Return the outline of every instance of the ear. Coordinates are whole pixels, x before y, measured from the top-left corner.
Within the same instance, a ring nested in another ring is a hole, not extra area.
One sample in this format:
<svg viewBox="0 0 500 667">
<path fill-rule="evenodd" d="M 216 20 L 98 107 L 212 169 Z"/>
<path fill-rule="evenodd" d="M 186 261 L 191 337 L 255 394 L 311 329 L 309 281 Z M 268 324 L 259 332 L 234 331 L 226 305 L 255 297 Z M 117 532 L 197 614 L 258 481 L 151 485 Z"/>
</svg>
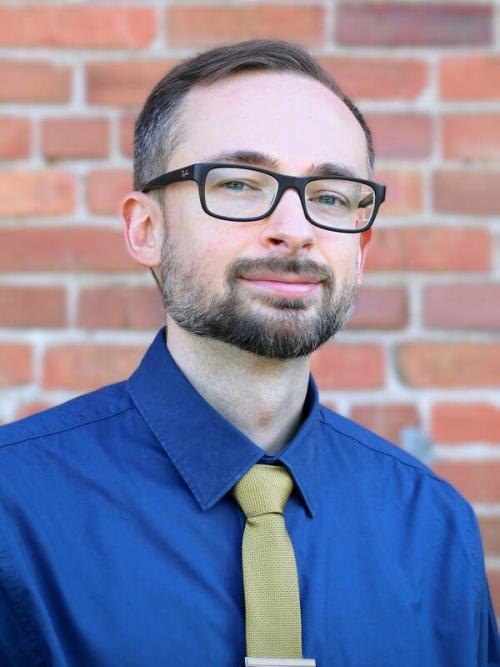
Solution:
<svg viewBox="0 0 500 667">
<path fill-rule="evenodd" d="M 163 243 L 165 232 L 164 216 L 158 203 L 146 194 L 136 191 L 132 191 L 127 194 L 122 201 L 121 208 L 121 215 L 124 226 L 124 233 L 126 246 L 128 253 L 135 261 L 144 266 L 151 267 L 158 267 L 161 262 L 161 248 Z"/>
<path fill-rule="evenodd" d="M 362 284 L 362 276 L 365 263 L 366 260 L 367 248 L 372 236 L 372 227 L 366 231 L 361 233 L 360 237 L 361 236 L 358 250 L 357 259 L 357 264 L 356 269 L 355 280 L 358 287 Z"/>
</svg>

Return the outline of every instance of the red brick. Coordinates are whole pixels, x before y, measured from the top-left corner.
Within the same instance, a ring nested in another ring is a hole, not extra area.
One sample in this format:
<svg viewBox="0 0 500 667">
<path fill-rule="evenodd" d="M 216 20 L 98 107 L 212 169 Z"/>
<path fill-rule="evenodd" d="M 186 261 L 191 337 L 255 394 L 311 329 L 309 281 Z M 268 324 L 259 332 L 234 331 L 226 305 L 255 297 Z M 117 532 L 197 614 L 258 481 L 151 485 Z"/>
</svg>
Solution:
<svg viewBox="0 0 500 667">
<path fill-rule="evenodd" d="M 445 271 L 487 271 L 490 267 L 490 233 L 485 229 L 431 226 L 396 228 L 377 228 L 375 223 L 374 232 L 367 254 L 367 270 L 390 270 Z"/>
<path fill-rule="evenodd" d="M 500 479 L 500 462 L 494 461 L 483 461 L 479 462 L 469 461 L 465 462 L 461 461 L 442 461 L 431 466 L 433 470 L 439 475 L 446 479 L 470 502 L 496 502 L 500 501 L 500 486 L 497 481 Z"/>
<path fill-rule="evenodd" d="M 120 119 L 120 141 L 121 151 L 124 156 L 129 157 L 133 157 L 133 147 L 136 116 L 135 114 L 127 114 Z"/>
<path fill-rule="evenodd" d="M 132 48 L 147 47 L 155 36 L 155 14 L 152 8 L 117 6 L 86 6 L 81 4 L 72 6 L 30 5 L 0 7 L 0 46 L 27 47 L 99 48 Z"/>
<path fill-rule="evenodd" d="M 42 124 L 42 150 L 45 157 L 51 159 L 105 157 L 109 150 L 109 121 L 104 118 L 52 118 L 44 120 Z"/>
<path fill-rule="evenodd" d="M 450 56 L 442 59 L 440 66 L 439 74 L 440 96 L 446 100 L 500 100 L 500 56 L 494 55 L 468 55 L 466 56 Z"/>
<path fill-rule="evenodd" d="M 417 388 L 432 387 L 441 387 L 445 388 L 458 387 L 500 387 L 500 343 L 492 342 L 479 343 L 459 342 L 451 342 L 402 343 L 398 346 L 397 359 L 400 377 L 406 385 Z"/>
<path fill-rule="evenodd" d="M 500 213 L 500 202 L 498 197 L 492 195 L 498 188 L 500 181 L 500 171 L 448 171 L 442 170 L 436 172 L 433 177 L 434 205 L 436 211 L 450 213 L 491 215 Z"/>
<path fill-rule="evenodd" d="M 39 401 L 35 402 L 32 402 L 21 405 L 21 406 L 16 413 L 14 419 L 17 420 L 24 418 L 40 412 L 49 408 L 56 404 L 46 402 Z"/>
<path fill-rule="evenodd" d="M 44 327 L 59 328 L 65 325 L 65 314 L 66 302 L 64 289 L 57 287 L 8 286 L 2 285 L 0 289 L 0 327 Z"/>
<path fill-rule="evenodd" d="M 88 64 L 86 69 L 87 87 L 87 99 L 90 104 L 123 107 L 137 107 L 142 106 L 152 89 L 161 78 L 166 75 L 176 62 L 172 60 L 163 60 L 161 61 L 131 61 L 109 62 L 93 62 Z"/>
<path fill-rule="evenodd" d="M 401 444 L 401 431 L 407 427 L 415 426 L 419 424 L 419 417 L 418 412 L 415 406 L 410 404 L 387 404 L 383 405 L 371 404 L 353 406 L 350 417 L 355 421 L 390 441 L 397 444 Z"/>
<path fill-rule="evenodd" d="M 500 572 L 497 570 L 489 570 L 487 573 L 488 582 L 493 604 L 494 610 L 497 617 L 500 617 Z"/>
<path fill-rule="evenodd" d="M 255 4 L 243 4 L 235 6 L 201 5 L 172 5 L 166 9 L 167 40 L 170 46 L 175 48 L 208 46 L 254 38 L 269 38 L 289 40 L 308 45 L 321 45 L 324 40 L 324 9 L 321 5 L 299 4 L 269 4 L 262 2 Z"/>
<path fill-rule="evenodd" d="M 100 214 L 118 214 L 121 200 L 132 188 L 132 176 L 130 170 L 97 170 L 93 171 L 88 175 L 86 184 L 87 194 L 87 202 L 89 210 L 93 213 Z"/>
<path fill-rule="evenodd" d="M 6 217 L 41 216 L 63 214 L 73 212 L 75 205 L 75 175 L 66 172 L 52 171 L 32 171 L 20 172 L 10 171 L 0 173 L 0 217 Z"/>
<path fill-rule="evenodd" d="M 381 346 L 374 344 L 339 344 L 335 343 L 325 345 L 312 355 L 312 372 L 320 389 L 355 389 L 378 388 L 384 385 L 385 379 L 385 365 L 384 352 Z"/>
<path fill-rule="evenodd" d="M 346 328 L 353 329 L 401 329 L 406 325 L 408 317 L 407 291 L 401 287 L 369 287 L 363 286 L 360 291 L 356 300 L 356 306 Z"/>
<path fill-rule="evenodd" d="M 144 267 L 131 259 L 127 252 L 122 231 L 94 227 L 84 228 L 58 228 L 0 229 L 0 271 L 58 271 L 62 270 L 75 271 L 145 271 Z"/>
<path fill-rule="evenodd" d="M 378 215 L 386 217 L 398 217 L 420 213 L 422 209 L 423 195 L 422 191 L 423 189 L 421 176 L 419 172 L 405 170 L 389 171 L 376 169 L 373 180 L 385 185 L 387 189 L 386 198 L 379 211 Z"/>
<path fill-rule="evenodd" d="M 475 113 L 473 114 L 458 114 L 444 116 L 442 120 L 443 156 L 448 159 L 467 160 L 500 160 L 500 113 Z"/>
<path fill-rule="evenodd" d="M 27 384 L 32 380 L 32 355 L 31 346 L 23 344 L 19 344 L 4 342 L 0 344 L 0 387 L 9 387 Z"/>
<path fill-rule="evenodd" d="M 436 403 L 432 409 L 432 438 L 440 444 L 467 444 L 477 442 L 491 444 L 500 444 L 500 409 L 486 403 L 472 403 L 455 402 L 451 403 Z"/>
<path fill-rule="evenodd" d="M 115 287 L 90 288 L 82 290 L 79 301 L 77 327 L 89 329 L 156 329 L 165 324 L 165 313 L 159 292 L 157 287 L 146 287 L 119 286 Z"/>
<path fill-rule="evenodd" d="M 137 346 L 113 344 L 53 345 L 46 350 L 42 384 L 45 389 L 61 389 L 77 391 L 90 391 L 105 385 L 127 379 L 139 364 L 146 350 L 141 346 Z"/>
<path fill-rule="evenodd" d="M 31 135 L 31 131 L 29 119 L 4 116 L 0 118 L 0 159 L 16 159 L 28 157 L 30 151 Z"/>
<path fill-rule="evenodd" d="M 470 329 L 482 329 L 487 330 L 500 329 L 500 284 L 454 284 L 450 285 L 434 285 L 426 288 L 424 294 L 424 318 L 426 326 L 433 328 Z"/>
<path fill-rule="evenodd" d="M 500 556 L 500 517 L 485 517 L 483 516 L 478 518 L 485 554 L 489 556 Z"/>
<path fill-rule="evenodd" d="M 392 113 L 382 114 L 369 113 L 364 115 L 373 135 L 375 151 L 379 158 L 420 158 L 429 157 L 431 151 L 432 137 L 432 126 L 430 117 L 422 114 L 413 114 Z"/>
<path fill-rule="evenodd" d="M 327 56 L 317 58 L 320 63 L 331 75 L 347 95 L 357 100 L 361 98 L 372 99 L 393 99 L 412 100 L 418 97 L 427 85 L 428 77 L 427 63 L 414 59 L 378 58 L 347 58 Z"/>
<path fill-rule="evenodd" d="M 71 71 L 69 67 L 36 61 L 8 61 L 2 60 L 0 64 L 0 102 L 10 102 L 37 103 L 41 102 L 54 103 L 66 102 L 70 99 Z"/>
<path fill-rule="evenodd" d="M 387 3 L 343 3 L 338 7 L 335 40 L 340 44 L 367 46 L 428 46 L 475 45 L 486 46 L 492 42 L 492 5 L 471 5 L 446 4 L 432 5 L 428 3 L 413 4 Z"/>
</svg>

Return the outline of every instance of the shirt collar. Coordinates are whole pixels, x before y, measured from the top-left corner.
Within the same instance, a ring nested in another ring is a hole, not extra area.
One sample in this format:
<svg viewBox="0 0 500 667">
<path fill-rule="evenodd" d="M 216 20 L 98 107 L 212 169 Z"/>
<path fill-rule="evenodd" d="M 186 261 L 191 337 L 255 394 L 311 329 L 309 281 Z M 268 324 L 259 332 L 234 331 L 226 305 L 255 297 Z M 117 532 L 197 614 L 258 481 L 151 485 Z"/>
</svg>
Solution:
<svg viewBox="0 0 500 667">
<path fill-rule="evenodd" d="M 268 455 L 219 413 L 199 394 L 174 361 L 166 345 L 165 328 L 161 327 L 138 367 L 126 382 L 131 397 L 142 416 L 187 484 L 204 512 L 217 503 L 255 463 L 261 460 L 266 463 L 281 462 L 288 468 L 310 515 L 313 516 L 316 495 L 319 442 L 319 411 L 318 392 L 314 381 L 310 375 L 302 423 L 291 441 L 275 456 Z"/>
</svg>

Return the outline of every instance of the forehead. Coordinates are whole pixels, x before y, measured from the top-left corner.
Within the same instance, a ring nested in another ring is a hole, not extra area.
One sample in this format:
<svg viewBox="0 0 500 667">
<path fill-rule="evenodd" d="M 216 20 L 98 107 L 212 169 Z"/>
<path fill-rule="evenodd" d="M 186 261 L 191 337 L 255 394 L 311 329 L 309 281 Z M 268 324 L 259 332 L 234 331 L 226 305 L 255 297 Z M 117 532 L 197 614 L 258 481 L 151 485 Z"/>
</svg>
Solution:
<svg viewBox="0 0 500 667">
<path fill-rule="evenodd" d="M 333 162 L 345 164 L 360 177 L 367 177 L 367 148 L 364 132 L 349 108 L 333 93 L 319 82 L 294 73 L 253 72 L 233 75 L 211 85 L 194 87 L 185 97 L 181 117 L 181 140 L 169 164 L 170 170 L 201 160 L 214 153 L 246 149 L 264 152 L 277 158 L 284 173 L 298 174 L 305 173 L 310 163 Z"/>
</svg>

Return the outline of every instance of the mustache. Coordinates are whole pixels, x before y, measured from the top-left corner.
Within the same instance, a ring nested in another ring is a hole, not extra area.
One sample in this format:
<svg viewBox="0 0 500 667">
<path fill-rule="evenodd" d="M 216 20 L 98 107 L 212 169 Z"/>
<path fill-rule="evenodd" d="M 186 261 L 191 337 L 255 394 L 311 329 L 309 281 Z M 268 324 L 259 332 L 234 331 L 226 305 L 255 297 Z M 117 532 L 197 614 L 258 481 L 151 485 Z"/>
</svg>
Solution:
<svg viewBox="0 0 500 667">
<path fill-rule="evenodd" d="M 332 270 L 328 267 L 308 259 L 289 258 L 280 256 L 273 256 L 275 257 L 265 258 L 248 259 L 243 258 L 235 261 L 229 268 L 227 272 L 227 278 L 230 285 L 235 284 L 238 278 L 255 272 L 264 271 L 283 273 L 293 273 L 299 275 L 310 276 L 315 278 L 319 281 L 324 281 L 329 285 L 333 285 L 334 281 L 334 275 Z"/>
</svg>

